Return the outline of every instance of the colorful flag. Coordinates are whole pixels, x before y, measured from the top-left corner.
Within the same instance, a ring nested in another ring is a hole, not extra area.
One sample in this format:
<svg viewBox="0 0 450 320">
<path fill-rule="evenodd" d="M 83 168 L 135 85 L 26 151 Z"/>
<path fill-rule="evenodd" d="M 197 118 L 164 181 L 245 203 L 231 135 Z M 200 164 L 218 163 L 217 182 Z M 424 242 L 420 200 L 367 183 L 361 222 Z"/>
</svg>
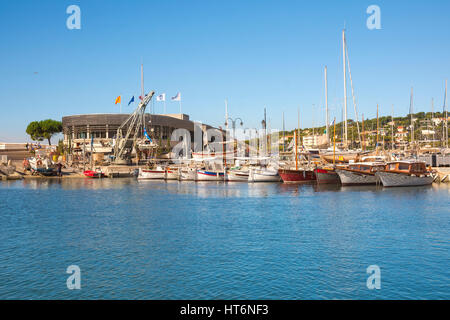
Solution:
<svg viewBox="0 0 450 320">
<path fill-rule="evenodd" d="M 164 93 L 159 95 L 158 95 L 156 99 L 158 101 L 165 101 L 166 99 L 166 94 Z"/>
<path fill-rule="evenodd" d="M 177 95 L 171 98 L 172 101 L 181 101 L 181 93 L 179 92 L 178 91 Z"/>
<path fill-rule="evenodd" d="M 138 97 L 140 98 L 138 99 L 143 100 L 143 97 L 141 96 Z"/>
<path fill-rule="evenodd" d="M 134 96 L 133 96 L 128 104 L 128 107 L 132 102 L 136 101 L 134 99 Z"/>
<path fill-rule="evenodd" d="M 118 96 L 115 101 L 115 104 L 121 103 L 121 96 Z"/>
</svg>

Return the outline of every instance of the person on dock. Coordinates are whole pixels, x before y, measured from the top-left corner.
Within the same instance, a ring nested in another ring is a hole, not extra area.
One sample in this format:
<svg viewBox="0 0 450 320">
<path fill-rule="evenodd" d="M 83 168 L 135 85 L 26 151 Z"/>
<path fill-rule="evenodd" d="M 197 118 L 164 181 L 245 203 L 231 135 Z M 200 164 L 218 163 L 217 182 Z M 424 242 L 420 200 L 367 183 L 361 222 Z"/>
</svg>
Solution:
<svg viewBox="0 0 450 320">
<path fill-rule="evenodd" d="M 62 164 L 59 162 L 57 165 L 57 175 L 60 177 L 62 177 Z"/>
<path fill-rule="evenodd" d="M 23 167 L 24 173 L 29 170 L 31 169 L 29 162 L 27 158 L 24 158 L 23 163 Z"/>
</svg>

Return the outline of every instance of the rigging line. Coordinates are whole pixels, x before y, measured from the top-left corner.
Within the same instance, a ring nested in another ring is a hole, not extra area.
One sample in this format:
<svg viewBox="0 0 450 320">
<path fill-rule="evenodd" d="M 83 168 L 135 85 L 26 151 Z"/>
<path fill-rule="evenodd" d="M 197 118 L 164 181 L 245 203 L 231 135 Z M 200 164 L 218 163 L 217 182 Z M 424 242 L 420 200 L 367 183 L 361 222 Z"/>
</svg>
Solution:
<svg viewBox="0 0 450 320">
<path fill-rule="evenodd" d="M 359 141 L 361 144 L 361 137 L 359 125 L 359 119 L 357 109 L 356 101 L 354 93 L 354 89 L 352 79 L 350 64 L 348 56 L 348 48 L 346 43 L 345 45 L 346 51 L 346 55 L 349 72 L 349 75 L 351 86 L 352 95 L 354 108 L 356 119 L 358 134 Z"/>
</svg>

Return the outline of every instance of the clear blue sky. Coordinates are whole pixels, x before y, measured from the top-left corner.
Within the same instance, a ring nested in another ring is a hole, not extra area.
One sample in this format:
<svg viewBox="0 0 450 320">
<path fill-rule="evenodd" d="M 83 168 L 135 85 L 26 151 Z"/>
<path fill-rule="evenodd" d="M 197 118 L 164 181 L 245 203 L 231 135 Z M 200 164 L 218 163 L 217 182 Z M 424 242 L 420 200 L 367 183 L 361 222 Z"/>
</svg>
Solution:
<svg viewBox="0 0 450 320">
<path fill-rule="evenodd" d="M 245 127 L 259 127 L 265 105 L 272 128 L 281 127 L 281 113 L 285 111 L 287 128 L 293 128 L 297 122 L 297 107 L 301 107 L 301 127 L 311 126 L 314 116 L 316 124 L 324 124 L 324 106 L 323 66 L 328 65 L 331 116 L 340 120 L 343 94 L 341 33 L 345 21 L 353 80 L 360 114 L 364 113 L 365 117 L 375 117 L 378 102 L 382 114 L 389 114 L 393 103 L 397 116 L 408 113 L 410 88 L 415 89 L 415 111 L 431 111 L 431 98 L 435 97 L 435 110 L 442 110 L 444 80 L 450 76 L 450 1 L 267 1 L 260 0 L 194 1 L 111 1 L 18 0 L 2 2 L 0 9 L 0 107 L 0 141 L 26 141 L 25 127 L 31 121 L 49 118 L 60 119 L 65 115 L 89 113 L 109 113 L 120 112 L 113 100 L 120 94 L 124 98 L 123 111 L 130 112 L 133 108 L 125 106 L 132 95 L 140 96 L 140 63 L 144 61 L 146 91 L 152 90 L 172 96 L 181 91 L 183 112 L 198 120 L 218 126 L 224 123 L 224 99 L 228 98 L 230 116 L 243 118 Z M 366 8 L 372 4 L 380 5 L 382 30 L 368 30 L 366 26 Z M 66 9 L 71 3 L 81 7 L 81 30 L 67 30 L 66 25 Z M 178 112 L 178 104 L 167 101 L 168 112 Z M 349 87 L 349 117 L 353 117 L 353 109 Z M 156 103 L 156 113 L 162 113 L 162 103 Z"/>
</svg>

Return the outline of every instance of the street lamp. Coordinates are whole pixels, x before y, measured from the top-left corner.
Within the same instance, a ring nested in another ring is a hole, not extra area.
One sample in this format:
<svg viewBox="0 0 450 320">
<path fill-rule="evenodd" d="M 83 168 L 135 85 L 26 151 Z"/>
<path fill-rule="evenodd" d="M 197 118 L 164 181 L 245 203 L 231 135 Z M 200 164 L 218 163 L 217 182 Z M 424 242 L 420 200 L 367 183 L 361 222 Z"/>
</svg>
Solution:
<svg viewBox="0 0 450 320">
<path fill-rule="evenodd" d="M 228 126 L 228 120 L 230 120 L 232 124 L 233 134 L 233 138 L 235 138 L 236 121 L 240 120 L 240 126 L 243 126 L 243 120 L 240 118 L 232 119 L 230 116 L 227 120 L 226 118 L 225 126 Z"/>
</svg>

